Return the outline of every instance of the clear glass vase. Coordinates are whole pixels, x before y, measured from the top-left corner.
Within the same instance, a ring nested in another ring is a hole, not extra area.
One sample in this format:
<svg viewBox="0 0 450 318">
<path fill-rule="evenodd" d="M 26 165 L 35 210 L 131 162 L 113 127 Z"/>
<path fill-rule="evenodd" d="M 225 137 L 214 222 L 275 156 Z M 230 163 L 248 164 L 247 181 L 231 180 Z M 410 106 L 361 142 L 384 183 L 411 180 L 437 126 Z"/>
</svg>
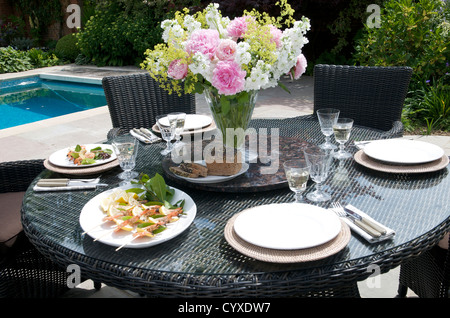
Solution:
<svg viewBox="0 0 450 318">
<path fill-rule="evenodd" d="M 243 146 L 245 139 L 245 133 L 251 119 L 255 105 L 258 93 L 258 91 L 252 91 L 248 92 L 244 91 L 234 95 L 219 95 L 216 89 L 207 87 L 204 91 L 206 100 L 210 108 L 214 120 L 217 127 L 222 132 L 222 139 L 225 146 L 237 149 L 241 148 Z"/>
</svg>

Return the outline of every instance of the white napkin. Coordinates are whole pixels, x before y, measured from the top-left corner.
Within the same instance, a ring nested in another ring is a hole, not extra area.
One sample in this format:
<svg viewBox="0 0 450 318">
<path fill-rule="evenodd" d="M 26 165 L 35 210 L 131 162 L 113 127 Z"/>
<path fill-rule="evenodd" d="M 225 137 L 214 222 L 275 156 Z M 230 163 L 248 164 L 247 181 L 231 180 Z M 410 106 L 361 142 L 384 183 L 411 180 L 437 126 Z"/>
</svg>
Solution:
<svg viewBox="0 0 450 318">
<path fill-rule="evenodd" d="M 130 134 L 134 137 L 143 142 L 147 144 L 153 143 L 157 142 L 161 140 L 162 139 L 158 137 L 149 131 L 147 129 L 147 133 L 151 135 L 153 137 L 151 138 L 147 138 L 142 135 L 137 133 L 132 130 L 130 130 Z"/>
<path fill-rule="evenodd" d="M 34 191 L 39 192 L 56 191 L 60 191 L 79 190 L 85 190 L 94 189 L 98 186 L 95 184 L 89 184 L 91 185 L 71 186 L 51 187 L 46 187 L 35 185 L 33 188 Z"/>
<path fill-rule="evenodd" d="M 373 237 L 360 228 L 355 224 L 352 221 L 352 220 L 346 217 L 341 217 L 352 230 L 357 233 L 366 240 L 370 243 L 375 243 L 390 239 L 395 235 L 395 231 L 389 228 L 378 222 L 360 210 L 349 204 L 349 205 L 345 206 L 354 211 L 361 216 L 371 220 L 373 222 L 386 229 L 386 234 L 383 235 L 377 238 Z"/>
</svg>

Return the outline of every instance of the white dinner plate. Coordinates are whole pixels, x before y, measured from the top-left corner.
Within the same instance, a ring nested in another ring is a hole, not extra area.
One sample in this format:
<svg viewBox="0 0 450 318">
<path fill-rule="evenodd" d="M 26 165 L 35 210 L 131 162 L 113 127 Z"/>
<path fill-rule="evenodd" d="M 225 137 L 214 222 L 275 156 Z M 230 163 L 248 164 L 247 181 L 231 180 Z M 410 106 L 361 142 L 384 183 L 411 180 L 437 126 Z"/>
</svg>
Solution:
<svg viewBox="0 0 450 318">
<path fill-rule="evenodd" d="M 50 155 L 48 159 L 51 164 L 62 167 L 71 168 L 84 168 L 96 166 L 104 164 L 112 161 L 117 158 L 114 150 L 111 145 L 107 144 L 83 144 L 86 148 L 88 150 L 99 147 L 103 149 L 110 149 L 112 152 L 110 158 L 102 160 L 96 160 L 96 162 L 92 164 L 82 165 L 76 165 L 72 161 L 68 159 L 67 154 L 70 149 L 75 149 L 76 145 L 74 146 L 64 148 L 55 152 Z"/>
<path fill-rule="evenodd" d="M 399 164 L 419 164 L 429 162 L 440 159 L 444 154 L 443 149 L 433 144 L 426 142 L 416 140 L 396 139 L 388 139 L 384 140 L 379 140 L 371 142 L 364 147 L 363 150 L 366 155 L 374 159 L 390 163 Z"/>
<path fill-rule="evenodd" d="M 208 184 L 219 183 L 231 180 L 245 173 L 249 168 L 249 164 L 244 162 L 243 161 L 241 170 L 237 173 L 233 175 L 227 176 L 216 176 L 210 175 L 212 176 L 193 178 L 185 177 L 175 174 L 174 175 L 179 178 L 193 183 L 204 184 Z M 205 165 L 204 161 L 201 162 L 201 164 Z"/>
<path fill-rule="evenodd" d="M 204 115 L 194 114 L 187 114 L 185 120 L 184 130 L 191 130 L 200 129 L 210 125 L 212 122 L 212 118 L 208 116 Z M 163 125 L 167 126 L 169 125 L 169 121 L 167 117 L 163 117 L 158 121 Z"/>
<path fill-rule="evenodd" d="M 111 194 L 118 189 L 126 189 L 136 187 L 136 185 L 129 185 L 127 186 L 111 189 L 101 193 L 90 200 L 86 204 L 83 208 L 80 215 L 80 224 L 83 230 L 94 239 L 98 239 L 98 241 L 110 246 L 119 247 L 125 243 L 130 242 L 123 248 L 143 248 L 152 246 L 163 243 L 179 235 L 189 227 L 195 218 L 197 209 L 195 204 L 191 197 L 184 192 L 178 189 L 172 187 L 175 191 L 171 204 L 181 200 L 185 200 L 183 215 L 181 215 L 178 221 L 168 224 L 166 229 L 152 237 L 142 237 L 131 241 L 133 233 L 125 230 L 117 232 L 112 231 L 115 225 L 115 222 L 102 222 L 105 215 L 100 206 L 100 203 L 103 198 Z"/>
<path fill-rule="evenodd" d="M 241 213 L 236 219 L 234 223 L 234 229 L 237 235 L 247 242 L 261 247 L 279 250 L 289 250 L 309 248 L 323 244 L 331 240 L 337 236 L 341 230 L 341 223 L 337 215 L 333 212 L 323 208 L 303 203 L 283 203 L 281 204 L 272 204 L 259 206 L 248 209 Z"/>
</svg>

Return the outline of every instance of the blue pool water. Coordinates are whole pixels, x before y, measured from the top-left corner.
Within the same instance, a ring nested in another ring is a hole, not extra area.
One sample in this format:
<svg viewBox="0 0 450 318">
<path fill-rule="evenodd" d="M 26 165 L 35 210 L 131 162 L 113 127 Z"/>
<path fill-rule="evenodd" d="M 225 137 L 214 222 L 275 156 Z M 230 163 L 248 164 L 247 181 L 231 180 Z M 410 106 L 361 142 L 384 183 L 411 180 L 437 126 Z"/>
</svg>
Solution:
<svg viewBox="0 0 450 318">
<path fill-rule="evenodd" d="M 4 81 L 0 81 L 0 129 L 3 129 L 46 119 L 81 111 L 87 110 L 106 105 L 106 100 L 103 89 L 101 85 L 61 81 L 42 79 L 37 76 L 25 78 Z"/>
</svg>

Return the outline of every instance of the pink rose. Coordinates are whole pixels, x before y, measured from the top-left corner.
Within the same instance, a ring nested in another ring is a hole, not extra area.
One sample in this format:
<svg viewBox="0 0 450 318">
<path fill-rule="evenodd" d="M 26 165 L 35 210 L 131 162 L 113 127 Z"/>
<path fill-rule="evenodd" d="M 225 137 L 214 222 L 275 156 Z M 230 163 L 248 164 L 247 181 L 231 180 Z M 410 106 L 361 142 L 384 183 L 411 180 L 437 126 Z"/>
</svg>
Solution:
<svg viewBox="0 0 450 318">
<path fill-rule="evenodd" d="M 217 30 L 205 29 L 199 29 L 201 30 L 194 31 L 191 35 L 186 45 L 186 49 L 188 53 L 193 54 L 199 52 L 207 56 L 211 59 L 214 59 L 216 49 L 219 44 L 220 38 L 219 34 Z"/>
<path fill-rule="evenodd" d="M 246 73 L 246 71 L 242 70 L 236 62 L 232 61 L 219 61 L 216 66 L 213 72 L 212 85 L 218 89 L 219 94 L 230 95 L 236 94 L 244 89 Z"/>
<path fill-rule="evenodd" d="M 281 44 L 282 31 L 280 30 L 276 27 L 272 25 L 270 25 L 270 32 L 272 36 L 272 37 L 271 41 L 276 43 L 276 48 L 280 48 Z"/>
<path fill-rule="evenodd" d="M 248 17 L 238 17 L 230 21 L 230 22 L 227 27 L 227 31 L 229 36 L 235 39 L 242 38 L 245 33 L 247 30 L 247 21 Z"/>
<path fill-rule="evenodd" d="M 221 40 L 219 46 L 218 46 L 216 51 L 216 55 L 218 59 L 223 61 L 228 60 L 233 60 L 236 52 L 237 45 L 235 41 L 228 39 L 224 39 L 226 40 Z"/>
<path fill-rule="evenodd" d="M 188 65 L 186 63 L 182 63 L 180 58 L 176 60 L 173 60 L 170 64 L 168 68 L 168 76 L 172 78 L 177 80 L 185 78 L 187 74 L 188 69 Z"/>
<path fill-rule="evenodd" d="M 302 54 L 300 54 L 297 58 L 297 62 L 295 66 L 294 67 L 294 79 L 296 79 L 300 78 L 302 74 L 306 71 L 307 65 L 307 61 L 304 55 Z"/>
</svg>

